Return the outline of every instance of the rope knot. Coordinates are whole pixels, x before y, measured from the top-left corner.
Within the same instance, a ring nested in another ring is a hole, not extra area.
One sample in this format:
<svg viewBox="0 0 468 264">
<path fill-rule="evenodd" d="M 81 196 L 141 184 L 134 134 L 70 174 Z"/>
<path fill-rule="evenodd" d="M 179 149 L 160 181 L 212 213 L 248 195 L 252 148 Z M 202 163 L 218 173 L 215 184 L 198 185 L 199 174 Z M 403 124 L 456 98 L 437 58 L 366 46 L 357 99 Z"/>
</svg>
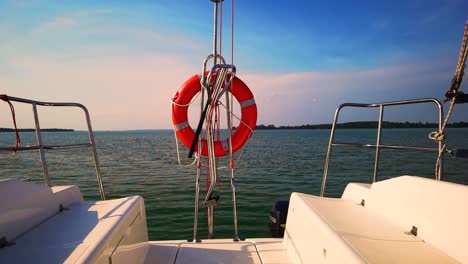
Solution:
<svg viewBox="0 0 468 264">
<path fill-rule="evenodd" d="M 445 138 L 445 134 L 442 132 L 432 132 L 429 134 L 429 138 L 435 141 L 440 142 L 438 141 L 443 141 Z"/>
</svg>

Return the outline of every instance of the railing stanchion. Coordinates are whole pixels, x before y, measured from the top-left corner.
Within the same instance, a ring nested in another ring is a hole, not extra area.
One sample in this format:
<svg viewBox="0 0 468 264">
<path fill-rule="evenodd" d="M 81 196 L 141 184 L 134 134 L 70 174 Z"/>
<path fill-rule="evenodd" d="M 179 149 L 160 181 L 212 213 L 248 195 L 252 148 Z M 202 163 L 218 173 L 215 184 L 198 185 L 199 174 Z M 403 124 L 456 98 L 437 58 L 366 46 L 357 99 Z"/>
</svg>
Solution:
<svg viewBox="0 0 468 264">
<path fill-rule="evenodd" d="M 438 112 L 439 126 L 438 128 L 440 134 L 442 131 L 443 118 L 444 118 L 443 106 L 438 100 L 436 103 L 438 107 Z M 442 180 L 443 172 L 443 155 L 442 158 L 440 160 L 438 171 L 436 176 L 436 180 Z M 438 145 L 439 153 L 442 149 L 444 144 L 445 144 L 444 139 L 442 139 L 442 140 L 438 142 Z"/>
<path fill-rule="evenodd" d="M 334 119 L 332 127 L 328 146 L 326 159 L 325 162 L 324 171 L 321 188 L 320 196 L 323 197 L 325 193 L 325 189 L 328 172 L 330 160 L 331 159 L 332 145 L 334 138 L 336 126 L 340 111 L 342 107 L 341 105 L 335 112 Z"/>
<path fill-rule="evenodd" d="M 373 182 L 376 182 L 378 179 L 378 170 L 379 166 L 380 150 L 381 138 L 382 126 L 384 110 L 384 106 L 381 104 L 379 107 L 379 118 L 377 136 L 376 149 L 375 154 L 374 171 L 373 178 Z"/>
<path fill-rule="evenodd" d="M 84 111 L 87 123 L 89 139 L 90 141 L 92 153 L 93 155 L 96 174 L 99 190 L 101 197 L 102 200 L 106 200 L 105 195 L 101 174 L 100 167 L 100 165 L 96 148 L 96 145 L 94 135 L 92 128 L 91 122 L 88 110 L 83 106 L 81 106 L 82 110 Z"/>
<path fill-rule="evenodd" d="M 35 129 L 39 150 L 44 177 L 44 181 L 47 186 L 51 186 L 50 180 L 49 178 L 47 162 L 46 160 L 44 146 L 43 144 L 41 130 L 38 115 L 37 109 L 37 105 L 34 103 L 32 104 L 34 117 L 35 125 Z"/>
</svg>

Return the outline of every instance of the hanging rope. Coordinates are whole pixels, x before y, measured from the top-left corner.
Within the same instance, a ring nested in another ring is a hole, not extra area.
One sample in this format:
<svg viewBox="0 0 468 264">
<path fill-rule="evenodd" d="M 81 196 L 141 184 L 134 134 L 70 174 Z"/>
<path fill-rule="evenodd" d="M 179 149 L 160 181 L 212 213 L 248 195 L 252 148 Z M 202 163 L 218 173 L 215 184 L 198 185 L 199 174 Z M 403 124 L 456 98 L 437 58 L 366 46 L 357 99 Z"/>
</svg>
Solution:
<svg viewBox="0 0 468 264">
<path fill-rule="evenodd" d="M 209 166 L 207 171 L 209 171 L 209 178 L 207 174 L 207 183 L 209 181 L 205 199 L 205 202 L 212 198 L 212 195 L 215 189 L 218 179 L 218 163 L 214 153 L 214 137 L 217 136 L 213 133 L 220 133 L 220 125 L 218 111 L 219 111 L 218 100 L 212 100 L 210 104 L 206 118 L 206 130 L 208 134 L 208 146 Z M 217 98 L 224 88 L 225 80 L 227 73 L 226 69 L 221 69 L 216 72 L 216 77 L 215 82 L 212 86 L 212 91 L 211 98 Z"/>
<path fill-rule="evenodd" d="M 455 81 L 455 85 L 452 86 L 452 89 L 458 90 L 461 84 L 464 73 L 464 70 L 466 65 L 466 61 L 468 53 L 468 17 L 466 21 L 464 35 L 461 48 L 460 51 L 459 58 L 457 66 L 457 71 L 456 71 L 454 79 L 456 79 Z"/>
<path fill-rule="evenodd" d="M 450 106 L 445 119 L 440 130 L 440 131 L 431 132 L 429 135 L 429 138 L 437 142 L 443 142 L 446 138 L 445 134 L 445 130 L 453 111 L 458 97 L 463 96 L 463 92 L 459 91 L 459 88 L 462 82 L 468 54 L 468 17 L 465 24 L 465 29 L 456 70 L 452 82 L 450 89 L 446 92 L 446 101 L 451 101 Z M 436 162 L 435 169 L 435 174 L 437 179 L 440 180 L 441 176 L 439 172 L 443 155 L 446 151 L 451 152 L 447 148 L 445 142 L 440 149 L 438 155 Z"/>
<path fill-rule="evenodd" d="M 1 94 L 0 97 L 0 99 L 4 101 L 9 104 L 10 110 L 11 110 L 12 118 L 14 126 L 16 138 L 16 144 L 14 149 L 13 150 L 13 154 L 15 155 L 17 150 L 20 145 L 21 141 L 18 128 L 17 127 L 15 110 L 13 105 L 9 100 L 7 95 L 3 94 Z"/>
<path fill-rule="evenodd" d="M 177 135 L 176 132 L 176 128 L 174 125 L 173 130 L 175 139 L 176 149 L 177 157 L 179 166 L 182 167 L 186 167 L 184 168 L 190 167 L 196 164 L 199 159 L 198 160 L 198 156 L 196 153 L 193 162 L 189 164 L 183 164 L 181 160 L 180 152 Z"/>
</svg>

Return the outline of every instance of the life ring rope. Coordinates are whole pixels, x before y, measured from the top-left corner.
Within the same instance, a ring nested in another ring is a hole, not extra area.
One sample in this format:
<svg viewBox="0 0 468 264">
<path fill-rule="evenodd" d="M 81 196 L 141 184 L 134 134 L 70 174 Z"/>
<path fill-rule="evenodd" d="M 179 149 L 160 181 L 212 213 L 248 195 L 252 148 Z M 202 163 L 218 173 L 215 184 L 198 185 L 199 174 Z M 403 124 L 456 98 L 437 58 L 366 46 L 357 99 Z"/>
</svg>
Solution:
<svg viewBox="0 0 468 264">
<path fill-rule="evenodd" d="M 228 109 L 225 104 L 220 101 L 219 105 L 223 106 L 226 110 L 227 111 L 235 117 L 235 119 L 244 124 L 251 132 L 252 134 L 255 130 L 248 125 L 250 124 L 245 123 L 242 119 L 231 110 L 228 110 Z M 175 131 L 178 131 L 191 126 L 190 125 L 188 121 L 189 120 L 176 124 L 173 125 Z M 255 99 L 254 100 L 253 98 L 239 103 L 241 108 L 247 107 L 256 104 Z M 178 104 L 172 99 L 171 98 L 171 102 L 175 105 L 182 107 L 187 107 L 191 105 L 194 101 L 193 99 L 189 104 L 182 105 L 184 104 Z"/>
<path fill-rule="evenodd" d="M 241 123 L 245 125 L 250 131 L 250 133 L 249 138 L 254 132 L 254 128 L 251 127 L 241 119 L 238 115 L 234 114 L 234 112 L 230 110 L 228 110 L 226 106 L 225 106 L 221 101 L 219 105 L 223 106 L 226 110 L 227 111 Z M 250 100 L 246 100 L 248 101 L 243 101 L 247 104 L 243 107 L 246 107 L 255 104 L 256 104 L 254 99 L 253 102 Z M 242 106 L 241 104 L 241 108 L 243 108 Z M 246 102 L 249 101 L 248 103 Z"/>
<path fill-rule="evenodd" d="M 175 127 L 174 125 L 174 135 L 176 147 L 176 150 L 177 158 L 179 166 L 189 168 L 187 167 L 191 167 L 196 164 L 198 159 L 197 159 L 196 155 L 193 159 L 192 163 L 188 164 L 183 164 L 182 161 L 180 154 L 180 152 L 178 140 Z"/>
<path fill-rule="evenodd" d="M 185 128 L 184 126 L 190 126 L 188 122 L 189 121 L 186 121 L 173 126 L 174 138 L 175 139 L 176 149 L 177 158 L 179 166 L 184 167 L 191 167 L 196 164 L 197 160 L 197 157 L 194 157 L 192 163 L 188 164 L 184 164 L 182 163 L 182 159 L 180 155 L 179 143 L 177 142 L 179 141 L 177 136 L 176 131 Z M 243 123 L 250 131 L 249 137 L 254 133 L 254 129 L 248 125 L 248 124 L 241 120 L 242 119 L 231 110 L 228 110 L 225 104 L 221 102 L 220 101 L 220 106 L 224 107 L 224 109 L 230 113 L 233 117 L 241 123 Z M 236 164 L 239 164 L 241 160 L 244 148 L 243 146 L 239 152 L 237 159 L 234 159 Z M 224 169 L 229 168 L 226 166 L 222 166 L 224 167 L 220 167 L 217 169 Z M 179 105 L 172 99 L 171 98 L 171 102 L 176 105 Z M 191 104 L 192 104 L 194 100 L 188 104 L 184 106 L 187 106 Z M 248 106 L 247 103 L 243 106 L 245 107 Z M 224 144 L 229 144 L 223 140 Z M 249 105 L 252 103 L 250 100 Z M 243 101 L 245 102 L 249 101 L 248 99 L 247 101 Z M 180 105 L 178 106 L 182 106 L 184 105 Z"/>
<path fill-rule="evenodd" d="M 175 142 L 176 146 L 176 150 L 177 158 L 179 166 L 186 168 L 187 168 L 191 167 L 196 164 L 198 160 L 197 156 L 194 157 L 192 163 L 188 164 L 184 164 L 182 163 L 182 159 L 180 154 L 180 150 L 178 140 L 179 142 L 176 132 L 179 129 L 176 129 L 176 125 L 173 125 L 174 129 L 173 128 Z M 249 126 L 248 124 L 241 120 L 241 118 L 232 111 L 228 110 L 226 106 L 221 102 L 220 101 L 220 105 L 224 107 L 233 117 L 241 123 L 243 123 L 250 131 L 249 137 L 254 133 L 254 129 Z M 237 158 L 231 158 L 234 160 L 236 164 L 240 164 L 244 148 L 245 147 L 242 147 L 239 152 Z M 226 169 L 229 167 L 225 166 L 221 166 L 223 167 L 218 167 L 218 169 Z M 171 98 L 171 102 L 173 101 Z M 228 144 L 227 142 L 224 144 Z"/>
<path fill-rule="evenodd" d="M 172 104 L 180 107 L 187 107 L 194 103 L 200 94 L 200 92 L 196 94 L 189 103 L 185 104 L 180 104 L 176 102 L 175 102 L 174 98 L 171 98 L 170 100 Z"/>
</svg>

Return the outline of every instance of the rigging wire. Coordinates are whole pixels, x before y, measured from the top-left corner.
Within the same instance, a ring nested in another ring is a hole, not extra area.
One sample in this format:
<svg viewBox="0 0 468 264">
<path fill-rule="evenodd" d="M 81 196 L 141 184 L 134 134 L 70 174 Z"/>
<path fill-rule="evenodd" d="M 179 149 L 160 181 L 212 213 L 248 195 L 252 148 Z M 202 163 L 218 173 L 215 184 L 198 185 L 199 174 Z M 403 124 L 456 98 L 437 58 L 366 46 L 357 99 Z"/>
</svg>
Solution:
<svg viewBox="0 0 468 264">
<path fill-rule="evenodd" d="M 230 95 L 230 99 L 227 94 L 226 96 L 228 108 L 226 109 L 229 113 L 228 114 L 229 123 L 228 132 L 231 137 L 232 133 L 232 129 L 233 111 L 234 111 L 233 104 L 233 94 L 231 91 Z M 231 0 L 231 64 L 234 65 L 234 0 Z M 234 162 L 232 148 L 232 138 L 230 138 L 230 166 L 231 170 L 235 169 L 234 168 Z M 235 88 L 233 82 L 231 88 L 232 92 Z M 231 178 L 233 178 L 234 177 L 233 172 L 231 172 Z"/>
<path fill-rule="evenodd" d="M 227 116 L 228 122 L 229 144 L 229 163 L 230 169 L 232 197 L 233 207 L 234 231 L 234 240 L 239 241 L 237 221 L 237 210 L 236 206 L 235 185 L 235 180 L 234 167 L 235 167 L 233 150 L 232 141 L 232 122 L 234 114 L 234 110 L 233 105 L 234 99 L 233 92 L 231 92 L 229 97 L 229 93 L 226 93 Z M 234 65 L 234 0 L 231 0 L 231 65 Z M 238 156 L 239 162 L 242 155 L 244 148 L 243 146 L 240 150 L 239 157 Z M 231 85 L 231 91 L 235 91 L 234 82 Z M 247 125 L 251 132 L 248 137 L 250 137 L 254 130 Z M 240 122 L 244 122 L 241 119 Z"/>
<path fill-rule="evenodd" d="M 234 65 L 234 0 L 231 0 L 231 64 Z"/>
<path fill-rule="evenodd" d="M 220 16 L 219 29 L 220 27 L 219 34 L 219 55 L 222 55 L 222 42 L 223 24 L 223 1 L 221 1 L 220 4 Z"/>
</svg>

